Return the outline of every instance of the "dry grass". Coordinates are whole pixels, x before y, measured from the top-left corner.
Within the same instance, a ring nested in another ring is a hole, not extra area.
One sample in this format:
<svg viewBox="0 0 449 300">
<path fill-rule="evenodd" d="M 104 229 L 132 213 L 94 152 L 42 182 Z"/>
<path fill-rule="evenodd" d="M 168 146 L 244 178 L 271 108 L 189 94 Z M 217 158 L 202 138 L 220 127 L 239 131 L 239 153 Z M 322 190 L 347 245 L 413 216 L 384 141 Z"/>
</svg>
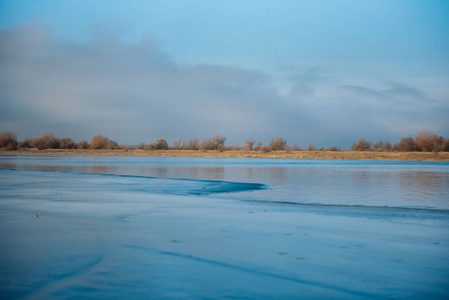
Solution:
<svg viewBox="0 0 449 300">
<path fill-rule="evenodd" d="M 440 152 L 436 153 L 430 152 L 386 152 L 364 151 L 301 151 L 295 150 L 273 151 L 265 152 L 261 151 L 229 150 L 221 152 L 213 150 L 145 150 L 138 149 L 134 150 L 124 149 L 117 150 L 97 149 L 47 149 L 43 150 L 33 149 L 21 149 L 13 151 L 7 151 L 1 148 L 0 153 L 5 153 L 12 154 L 16 153 L 25 154 L 60 154 L 83 155 L 115 155 L 138 156 L 173 156 L 196 157 L 224 157 L 247 158 L 273 158 L 296 159 L 328 159 L 351 160 L 390 160 L 413 161 L 449 161 L 449 152 Z"/>
</svg>

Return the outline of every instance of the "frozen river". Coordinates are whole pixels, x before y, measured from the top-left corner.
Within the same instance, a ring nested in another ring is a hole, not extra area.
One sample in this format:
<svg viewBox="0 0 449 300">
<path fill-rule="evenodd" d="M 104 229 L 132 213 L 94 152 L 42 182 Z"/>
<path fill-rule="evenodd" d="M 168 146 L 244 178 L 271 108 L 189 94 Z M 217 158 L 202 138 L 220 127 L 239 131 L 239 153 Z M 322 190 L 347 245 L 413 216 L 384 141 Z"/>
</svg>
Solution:
<svg viewBox="0 0 449 300">
<path fill-rule="evenodd" d="M 449 298 L 449 162 L 429 162 L 344 161 L 217 158 L 22 155 L 0 155 L 0 298 L 28 299 L 91 298 L 99 299 L 124 298 L 324 298 Z"/>
</svg>

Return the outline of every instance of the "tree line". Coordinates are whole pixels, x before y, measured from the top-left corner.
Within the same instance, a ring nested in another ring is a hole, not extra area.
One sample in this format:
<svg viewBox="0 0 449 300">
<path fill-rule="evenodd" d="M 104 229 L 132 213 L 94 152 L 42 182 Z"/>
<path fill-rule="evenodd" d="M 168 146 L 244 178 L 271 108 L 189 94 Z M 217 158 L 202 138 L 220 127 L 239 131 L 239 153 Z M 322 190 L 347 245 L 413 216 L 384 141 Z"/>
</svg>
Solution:
<svg viewBox="0 0 449 300">
<path fill-rule="evenodd" d="M 235 145 L 225 145 L 226 137 L 218 135 L 200 140 L 196 138 L 187 140 L 177 139 L 171 147 L 166 140 L 161 138 L 152 143 L 140 143 L 136 148 L 142 150 L 214 150 L 218 151 L 233 150 L 259 151 L 264 152 L 284 150 L 331 151 L 341 151 L 339 147 L 322 148 L 317 148 L 311 143 L 304 149 L 296 145 L 292 146 L 288 146 L 287 142 L 283 137 L 272 138 L 267 145 L 263 146 L 262 141 L 257 141 L 253 139 L 245 139 L 243 146 Z M 121 145 L 105 136 L 98 134 L 93 137 L 90 142 L 83 140 L 75 143 L 70 137 L 57 138 L 51 133 L 42 134 L 42 136 L 18 141 L 15 133 L 10 131 L 0 133 L 0 147 L 9 150 L 36 148 L 40 150 L 47 149 L 103 149 L 114 150 L 118 149 L 131 150 L 135 148 L 129 145 Z M 384 151 L 411 152 L 415 151 L 432 152 L 449 151 L 449 139 L 437 135 L 430 132 L 423 131 L 414 137 L 407 137 L 401 138 L 399 142 L 393 145 L 387 141 L 381 141 L 374 143 L 368 141 L 362 138 L 353 144 L 351 150 L 354 151 Z"/>
<path fill-rule="evenodd" d="M 410 136 L 401 138 L 399 142 L 393 145 L 389 142 L 380 140 L 380 141 L 374 144 L 362 138 L 360 140 L 353 144 L 351 150 L 356 151 L 385 151 L 408 152 L 414 152 L 418 151 L 423 152 L 438 152 L 442 151 L 447 152 L 449 151 L 449 139 L 432 133 L 432 132 L 421 131 L 419 134 L 414 137 L 414 138 Z"/>
</svg>

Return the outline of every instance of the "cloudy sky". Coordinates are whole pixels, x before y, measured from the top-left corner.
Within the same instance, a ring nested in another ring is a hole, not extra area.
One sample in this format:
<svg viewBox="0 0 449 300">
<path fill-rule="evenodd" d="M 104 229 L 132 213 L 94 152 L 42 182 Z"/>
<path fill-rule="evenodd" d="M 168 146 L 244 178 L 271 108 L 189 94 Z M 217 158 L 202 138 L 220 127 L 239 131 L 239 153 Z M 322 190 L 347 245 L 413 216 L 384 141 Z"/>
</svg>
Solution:
<svg viewBox="0 0 449 300">
<path fill-rule="evenodd" d="M 2 0 L 0 4 L 0 131 L 13 130 L 20 140 L 50 132 L 59 137 L 69 136 L 75 140 L 90 139 L 96 134 L 102 134 L 122 144 L 153 142 L 161 136 L 171 143 L 178 138 L 205 138 L 219 133 L 228 138 L 227 144 L 244 144 L 245 137 L 261 140 L 266 144 L 273 137 L 282 136 L 292 145 L 338 146 L 347 149 L 361 137 L 375 142 L 384 138 L 394 143 L 404 136 L 413 136 L 423 129 L 449 138 L 449 0 L 380 0 L 376 1 L 328 0 L 309 1 L 295 0 L 266 1 L 157 0 L 150 1 Z"/>
</svg>

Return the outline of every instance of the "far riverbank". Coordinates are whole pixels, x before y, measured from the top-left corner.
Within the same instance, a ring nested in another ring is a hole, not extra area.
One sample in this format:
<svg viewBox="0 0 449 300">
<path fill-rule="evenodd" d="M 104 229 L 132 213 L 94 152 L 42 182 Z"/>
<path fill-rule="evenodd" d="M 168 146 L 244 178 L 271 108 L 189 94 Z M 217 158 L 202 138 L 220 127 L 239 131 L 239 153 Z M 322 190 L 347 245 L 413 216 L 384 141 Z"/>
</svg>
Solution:
<svg viewBox="0 0 449 300">
<path fill-rule="evenodd" d="M 130 150 L 121 149 L 117 150 L 89 149 L 47 149 L 43 150 L 33 149 L 21 149 L 12 151 L 8 151 L 1 149 L 0 154 L 43 154 L 66 155 L 111 155 L 134 156 L 169 156 L 192 157 L 212 157 L 235 158 L 272 158 L 295 159 L 325 159 L 348 160 L 386 160 L 409 161 L 449 161 L 449 152 L 387 152 L 365 151 L 310 151 L 294 150 L 272 151 L 268 152 L 258 151 L 232 150 L 219 151 L 211 150 L 206 151 L 198 150 L 142 150 L 138 149 Z"/>
</svg>

